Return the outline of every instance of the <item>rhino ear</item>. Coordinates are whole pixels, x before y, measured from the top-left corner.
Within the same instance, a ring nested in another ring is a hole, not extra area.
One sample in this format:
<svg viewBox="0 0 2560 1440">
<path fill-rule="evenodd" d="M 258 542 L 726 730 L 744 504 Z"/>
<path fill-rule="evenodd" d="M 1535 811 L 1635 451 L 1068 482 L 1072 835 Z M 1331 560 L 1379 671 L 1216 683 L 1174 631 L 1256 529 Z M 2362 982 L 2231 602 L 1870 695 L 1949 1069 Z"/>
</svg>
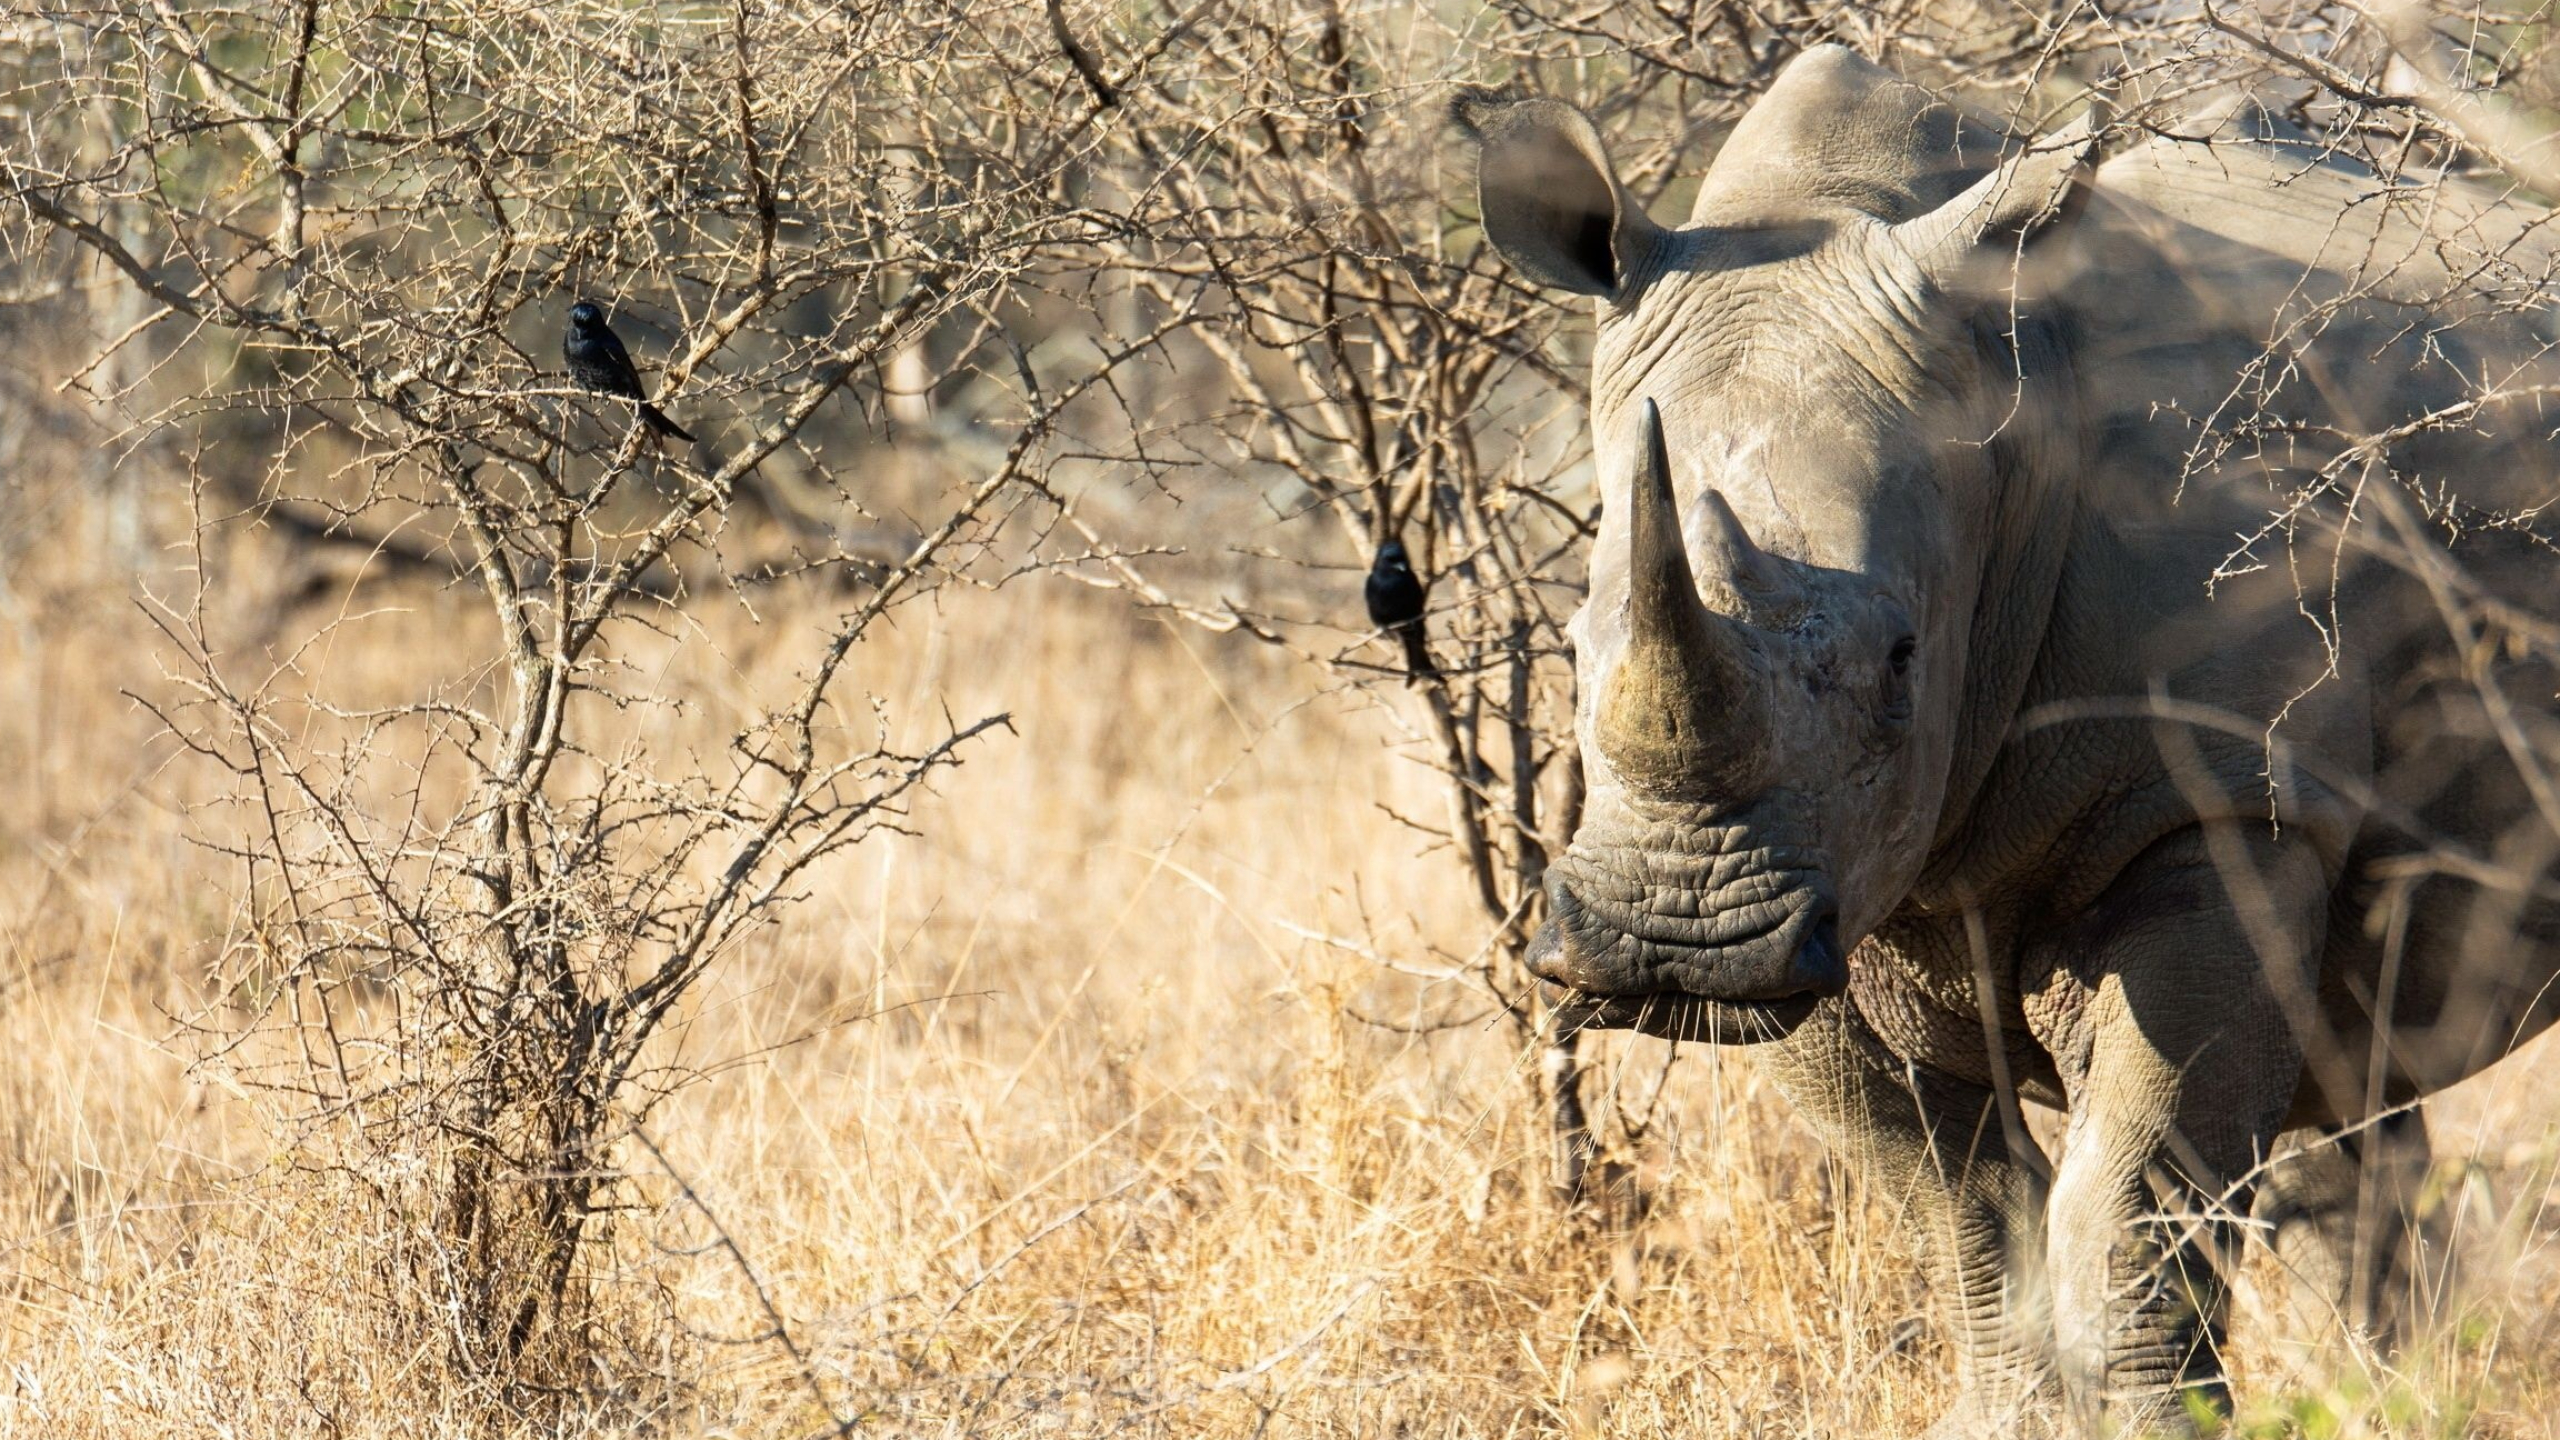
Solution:
<svg viewBox="0 0 2560 1440">
<path fill-rule="evenodd" d="M 2095 180 L 2102 122 L 2093 115 L 2005 160 L 1990 173 L 1940 207 L 1895 226 L 1896 237 L 1930 275 L 1951 286 L 1959 285 L 1981 258 L 2015 254 L 2018 249 L 2068 227 L 2084 205 Z"/>
<path fill-rule="evenodd" d="M 1480 212 L 1487 237 L 1516 270 L 1536 284 L 1619 299 L 1635 262 L 1663 234 L 1617 180 L 1596 126 L 1579 109 L 1552 99 L 1505 100 L 1482 91 L 1462 91 L 1451 106 L 1454 119 L 1479 141 L 1478 174 Z"/>
</svg>

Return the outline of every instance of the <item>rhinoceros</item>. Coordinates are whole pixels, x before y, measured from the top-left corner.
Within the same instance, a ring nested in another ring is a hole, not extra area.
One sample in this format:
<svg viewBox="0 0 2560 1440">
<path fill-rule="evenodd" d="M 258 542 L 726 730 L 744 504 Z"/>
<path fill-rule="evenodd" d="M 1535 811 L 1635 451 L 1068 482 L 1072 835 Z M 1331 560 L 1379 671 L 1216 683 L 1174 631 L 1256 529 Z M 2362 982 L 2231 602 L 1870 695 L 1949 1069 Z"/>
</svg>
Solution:
<svg viewBox="0 0 2560 1440">
<path fill-rule="evenodd" d="M 1589 407 L 1603 513 L 1572 638 L 1588 798 L 1529 957 L 1580 1022 L 1738 1046 L 1917 1232 L 1959 1373 L 1939 1434 L 2188 1429 L 2229 1398 L 2221 1360 L 2230 1240 L 2253 1231 L 2357 1325 L 2383 1326 L 2413 1230 L 2401 1188 L 2428 1163 L 2412 1102 L 2508 1053 L 2560 1014 L 2560 805 L 2554 499 L 2546 212 L 2473 180 L 2389 184 L 2241 105 L 2196 130 L 2116 142 L 2090 121 L 2026 141 L 1834 47 L 1798 56 L 1730 133 L 1682 226 L 1658 225 L 1621 184 L 1593 121 L 1561 101 L 1467 91 L 1453 108 L 1475 140 L 1484 233 L 1519 276 L 1599 300 Z M 2020 1099 L 2064 1113 L 2053 1155 L 2021 1121 Z"/>
</svg>

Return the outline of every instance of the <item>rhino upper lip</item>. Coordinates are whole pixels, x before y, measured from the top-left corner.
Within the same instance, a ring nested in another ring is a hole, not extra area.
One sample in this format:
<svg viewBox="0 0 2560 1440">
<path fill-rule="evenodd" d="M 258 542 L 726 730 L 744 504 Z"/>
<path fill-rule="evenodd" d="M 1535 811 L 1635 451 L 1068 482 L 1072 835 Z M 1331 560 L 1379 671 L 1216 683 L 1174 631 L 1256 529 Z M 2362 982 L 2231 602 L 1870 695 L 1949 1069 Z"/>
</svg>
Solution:
<svg viewBox="0 0 2560 1440">
<path fill-rule="evenodd" d="M 1594 907 L 1579 885 L 1568 882 L 1550 887 L 1559 907 L 1589 917 L 1655 954 L 1709 956 L 1722 952 L 1748 950 L 1795 931 L 1797 951 L 1818 943 L 1827 945 L 1838 959 L 1834 907 L 1823 897 L 1783 906 L 1774 920 L 1750 931 L 1716 937 L 1705 943 L 1682 936 L 1657 934 L 1658 926 L 1645 923 L 1650 917 L 1640 910 L 1625 914 L 1610 914 L 1609 909 Z M 1542 936 L 1543 944 L 1533 947 L 1531 959 L 1562 945 L 1564 939 L 1552 921 Z M 1791 998 L 1791 994 L 1748 997 L 1701 996 L 1734 1005 Z M 1606 993 L 1695 993 L 1669 985 L 1639 991 Z M 1810 984 L 1806 989 L 1837 989 Z"/>
</svg>

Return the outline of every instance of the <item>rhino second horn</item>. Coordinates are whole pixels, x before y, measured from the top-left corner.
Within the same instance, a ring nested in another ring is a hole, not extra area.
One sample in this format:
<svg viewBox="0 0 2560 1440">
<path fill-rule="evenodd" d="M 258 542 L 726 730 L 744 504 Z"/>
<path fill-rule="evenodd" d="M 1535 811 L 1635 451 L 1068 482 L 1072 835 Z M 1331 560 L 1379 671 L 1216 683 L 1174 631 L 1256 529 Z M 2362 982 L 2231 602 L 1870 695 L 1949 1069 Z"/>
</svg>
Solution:
<svg viewBox="0 0 2560 1440">
<path fill-rule="evenodd" d="M 1684 548 L 1658 409 L 1649 399 L 1641 407 L 1640 461 L 1630 487 L 1625 647 L 1597 707 L 1594 740 L 1620 778 L 1637 790 L 1664 799 L 1699 801 L 1750 793 L 1766 740 L 1749 639 L 1738 623 L 1711 611 L 1701 602 Z"/>
<path fill-rule="evenodd" d="M 1782 562 L 1758 546 L 1721 492 L 1710 488 L 1703 497 L 1706 557 L 1712 573 L 1719 574 L 1744 600 L 1763 604 L 1780 603 L 1796 598 L 1797 584 Z"/>
</svg>

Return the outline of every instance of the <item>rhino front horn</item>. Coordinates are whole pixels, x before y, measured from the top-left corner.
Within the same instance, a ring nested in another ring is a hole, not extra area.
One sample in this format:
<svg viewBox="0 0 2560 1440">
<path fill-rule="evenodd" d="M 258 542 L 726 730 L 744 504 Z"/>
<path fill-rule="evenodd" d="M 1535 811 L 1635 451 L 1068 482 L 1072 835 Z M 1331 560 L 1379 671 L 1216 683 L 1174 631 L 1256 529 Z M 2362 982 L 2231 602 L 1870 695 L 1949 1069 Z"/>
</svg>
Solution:
<svg viewBox="0 0 2560 1440">
<path fill-rule="evenodd" d="M 1629 488 L 1626 643 L 1597 707 L 1594 739 L 1617 775 L 1631 787 L 1662 799 L 1699 801 L 1751 793 L 1765 748 L 1765 714 L 1751 639 L 1740 624 L 1708 609 L 1700 599 L 1683 542 L 1660 415 L 1649 398 L 1641 406 L 1638 464 Z"/>
</svg>

